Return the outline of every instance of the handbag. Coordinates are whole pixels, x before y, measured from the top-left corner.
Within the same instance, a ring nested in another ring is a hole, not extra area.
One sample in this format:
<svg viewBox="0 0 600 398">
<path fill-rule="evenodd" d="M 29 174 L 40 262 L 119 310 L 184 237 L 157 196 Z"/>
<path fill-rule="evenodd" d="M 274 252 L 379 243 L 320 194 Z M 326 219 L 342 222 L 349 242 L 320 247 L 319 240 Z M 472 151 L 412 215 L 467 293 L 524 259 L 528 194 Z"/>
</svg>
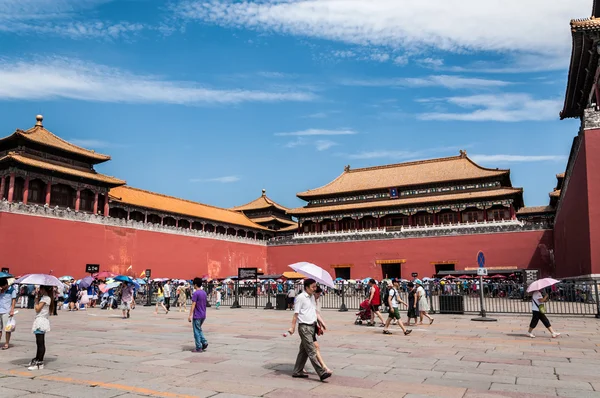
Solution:
<svg viewBox="0 0 600 398">
<path fill-rule="evenodd" d="M 534 300 L 532 298 L 532 300 L 536 306 L 537 306 L 540 313 L 542 314 L 546 314 L 546 308 L 544 303 L 540 304 L 539 304 Z"/>
</svg>

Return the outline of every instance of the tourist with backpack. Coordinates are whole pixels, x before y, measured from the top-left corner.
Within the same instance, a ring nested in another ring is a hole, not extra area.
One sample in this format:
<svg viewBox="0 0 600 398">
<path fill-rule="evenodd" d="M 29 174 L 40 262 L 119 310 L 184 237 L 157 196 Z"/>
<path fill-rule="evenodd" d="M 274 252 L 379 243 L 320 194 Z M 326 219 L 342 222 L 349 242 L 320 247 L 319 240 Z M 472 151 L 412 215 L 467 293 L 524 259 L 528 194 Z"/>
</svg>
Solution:
<svg viewBox="0 0 600 398">
<path fill-rule="evenodd" d="M 409 329 L 406 329 L 401 320 L 399 309 L 399 303 L 403 304 L 404 306 L 408 305 L 400 298 L 399 291 L 399 283 L 397 279 L 394 279 L 392 283 L 388 281 L 388 290 L 386 294 L 387 302 L 389 310 L 389 316 L 386 322 L 384 327 L 383 334 L 389 335 L 393 334 L 388 329 L 392 320 L 396 320 L 398 325 L 402 330 L 404 335 L 408 335 L 413 331 Z"/>
</svg>

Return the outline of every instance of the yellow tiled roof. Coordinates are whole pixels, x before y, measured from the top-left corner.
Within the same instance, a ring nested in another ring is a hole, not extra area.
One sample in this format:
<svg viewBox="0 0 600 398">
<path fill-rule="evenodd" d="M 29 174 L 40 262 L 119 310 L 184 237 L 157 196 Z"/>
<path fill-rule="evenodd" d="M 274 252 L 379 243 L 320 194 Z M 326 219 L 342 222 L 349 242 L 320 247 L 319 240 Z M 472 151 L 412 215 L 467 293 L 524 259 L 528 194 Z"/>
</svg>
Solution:
<svg viewBox="0 0 600 398">
<path fill-rule="evenodd" d="M 93 171 L 84 170 L 77 168 L 68 167 L 41 159 L 36 159 L 13 152 L 10 152 L 0 159 L 0 163 L 2 161 L 13 160 L 24 165 L 43 169 L 77 177 L 80 177 L 113 185 L 122 185 L 126 183 L 125 181 L 109 176 L 97 173 Z"/>
<path fill-rule="evenodd" d="M 395 164 L 357 169 L 351 170 L 348 166 L 341 175 L 325 186 L 296 194 L 301 198 L 307 198 L 325 195 L 356 192 L 397 187 L 413 186 L 443 182 L 458 181 L 497 176 L 508 174 L 510 170 L 492 169 L 485 168 L 476 164 L 466 156 L 463 150 L 459 156 Z"/>
<path fill-rule="evenodd" d="M 555 211 L 557 210 L 552 206 L 533 206 L 531 207 L 524 207 L 520 209 L 517 213 L 518 214 L 542 213 L 556 212 Z"/>
<path fill-rule="evenodd" d="M 251 218 L 252 222 L 259 223 L 265 223 L 273 221 L 277 221 L 283 223 L 293 225 L 297 225 L 297 223 L 291 220 L 287 219 L 285 219 L 273 216 L 265 216 L 267 217 Z"/>
<path fill-rule="evenodd" d="M 272 200 L 266 196 L 266 192 L 264 189 L 262 195 L 256 199 L 244 205 L 238 206 L 231 209 L 234 210 L 239 211 L 256 210 L 265 209 L 270 207 L 274 207 L 285 212 L 289 209 L 280 205 Z"/>
<path fill-rule="evenodd" d="M 193 217 L 262 230 L 269 230 L 267 228 L 255 223 L 249 219 L 242 213 L 169 196 L 127 186 L 123 186 L 111 189 L 109 193 L 114 201 L 145 208 Z"/>
<path fill-rule="evenodd" d="M 556 198 L 560 197 L 561 191 L 562 190 L 555 190 L 549 193 L 550 198 L 551 197 L 558 197 Z"/>
<path fill-rule="evenodd" d="M 583 19 L 575 19 L 570 21 L 571 28 L 573 32 L 584 30 L 593 30 L 600 29 L 600 19 L 592 18 L 587 18 Z"/>
<path fill-rule="evenodd" d="M 557 179 L 560 179 L 565 177 L 565 173 L 563 172 L 564 173 L 560 173 L 556 175 Z"/>
<path fill-rule="evenodd" d="M 306 207 L 289 210 L 287 214 L 298 215 L 320 213 L 325 213 L 334 211 L 355 210 L 371 208 L 407 206 L 422 204 L 455 201 L 465 201 L 475 199 L 491 200 L 515 194 L 522 193 L 522 188 L 508 188 L 504 187 L 490 190 L 438 195 L 407 198 L 403 198 L 359 203 L 349 203 L 341 205 Z"/>
<path fill-rule="evenodd" d="M 44 128 L 42 125 L 37 125 L 25 131 L 21 130 L 17 130 L 11 135 L 0 140 L 1 141 L 9 138 L 15 135 L 25 138 L 27 140 L 43 145 L 63 150 L 64 151 L 87 157 L 102 162 L 112 159 L 110 156 L 98 153 L 92 150 L 85 149 L 70 143 L 60 138 Z"/>
<path fill-rule="evenodd" d="M 298 230 L 298 226 L 299 225 L 295 224 L 280 229 L 275 232 L 283 232 L 296 231 Z"/>
</svg>

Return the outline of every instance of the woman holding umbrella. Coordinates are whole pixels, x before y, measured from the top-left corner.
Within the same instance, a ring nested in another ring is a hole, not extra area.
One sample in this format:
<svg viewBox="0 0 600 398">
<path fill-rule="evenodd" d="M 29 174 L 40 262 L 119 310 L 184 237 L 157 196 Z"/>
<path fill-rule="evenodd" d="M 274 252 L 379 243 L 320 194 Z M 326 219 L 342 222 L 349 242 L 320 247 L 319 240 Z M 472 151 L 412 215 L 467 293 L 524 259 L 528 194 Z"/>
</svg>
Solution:
<svg viewBox="0 0 600 398">
<path fill-rule="evenodd" d="M 555 332 L 552 327 L 550 322 L 546 316 L 546 312 L 545 303 L 549 301 L 549 296 L 546 294 L 542 295 L 541 290 L 560 282 L 560 281 L 550 278 L 546 278 L 535 281 L 531 284 L 527 290 L 527 292 L 532 294 L 532 300 L 531 305 L 532 313 L 532 317 L 527 335 L 531 338 L 537 337 L 532 333 L 540 320 L 548 330 L 553 338 L 560 336 L 560 333 Z"/>
</svg>

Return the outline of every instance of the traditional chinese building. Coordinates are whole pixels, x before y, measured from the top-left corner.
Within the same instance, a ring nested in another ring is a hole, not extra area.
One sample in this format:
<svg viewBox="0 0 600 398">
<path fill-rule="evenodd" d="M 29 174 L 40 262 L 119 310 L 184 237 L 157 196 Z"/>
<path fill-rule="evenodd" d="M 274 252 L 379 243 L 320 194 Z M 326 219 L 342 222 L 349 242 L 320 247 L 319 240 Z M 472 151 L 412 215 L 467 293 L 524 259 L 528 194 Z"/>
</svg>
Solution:
<svg viewBox="0 0 600 398">
<path fill-rule="evenodd" d="M 579 130 L 574 139 L 566 169 L 557 189 L 550 195 L 556 205 L 555 232 L 555 240 L 557 271 L 557 276 L 571 276 L 600 277 L 600 105 L 600 0 L 593 0 L 591 18 L 577 19 L 570 22 L 572 37 L 572 50 L 564 104 L 560 118 L 577 118 L 581 121 Z"/>
<path fill-rule="evenodd" d="M 459 156 L 365 168 L 351 169 L 348 165 L 341 175 L 325 186 L 299 193 L 298 197 L 308 202 L 307 206 L 288 211 L 299 219 L 301 233 L 318 232 L 360 230 L 382 228 L 392 230 L 404 227 L 441 225 L 508 220 L 514 220 L 519 209 L 523 207 L 522 188 L 512 188 L 509 170 L 483 168 L 469 159 L 465 151 L 461 151 Z"/>
<path fill-rule="evenodd" d="M 109 156 L 82 148 L 65 141 L 43 127 L 43 116 L 37 116 L 35 126 L 27 130 L 19 130 L 0 140 L 0 237 L 3 247 L 22 247 L 27 241 L 27 250 L 2 250 L 2 265 L 15 273 L 56 271 L 62 274 L 81 275 L 86 264 L 100 264 L 102 268 L 118 273 L 134 273 L 153 268 L 153 276 L 170 276 L 189 277 L 204 275 L 236 274 L 238 267 L 264 267 L 266 263 L 266 241 L 274 235 L 273 231 L 252 221 L 242 213 L 126 186 L 123 180 L 98 173 L 93 166 L 110 160 Z"/>
<path fill-rule="evenodd" d="M 244 205 L 235 207 L 231 210 L 241 212 L 254 222 L 264 226 L 273 231 L 278 231 L 279 234 L 297 230 L 297 224 L 288 213 L 289 209 L 275 202 L 266 195 L 266 191 L 264 188 L 260 197 Z"/>
<path fill-rule="evenodd" d="M 110 156 L 101 154 L 76 146 L 61 139 L 43 127 L 43 116 L 37 115 L 35 126 L 27 130 L 17 130 L 12 134 L 0 140 L 0 199 L 6 199 L 8 203 L 17 202 L 67 208 L 77 211 L 83 211 L 96 214 L 100 211 L 107 216 L 109 212 L 108 192 L 112 188 L 126 184 L 123 180 L 97 173 L 94 169 L 95 165 L 110 160 Z"/>
</svg>

